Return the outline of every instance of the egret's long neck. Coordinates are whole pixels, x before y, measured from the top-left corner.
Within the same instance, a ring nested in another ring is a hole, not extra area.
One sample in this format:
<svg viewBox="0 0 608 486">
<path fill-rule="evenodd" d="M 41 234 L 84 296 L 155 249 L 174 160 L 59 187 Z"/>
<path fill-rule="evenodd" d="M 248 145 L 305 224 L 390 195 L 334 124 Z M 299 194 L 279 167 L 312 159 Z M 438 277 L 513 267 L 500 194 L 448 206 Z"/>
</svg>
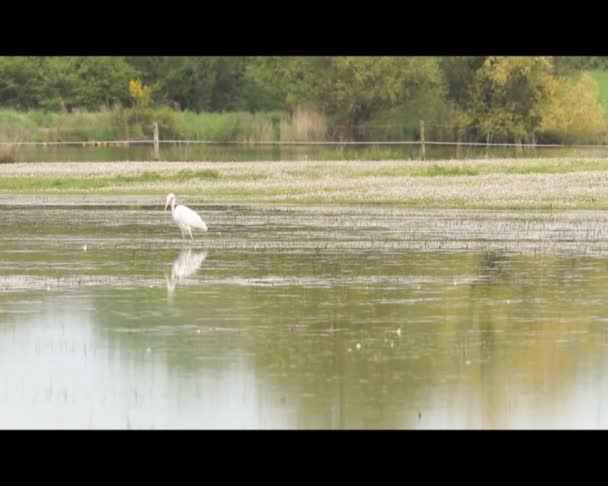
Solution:
<svg viewBox="0 0 608 486">
<path fill-rule="evenodd" d="M 171 211 L 174 212 L 175 206 L 175 198 L 172 198 L 171 201 Z"/>
</svg>

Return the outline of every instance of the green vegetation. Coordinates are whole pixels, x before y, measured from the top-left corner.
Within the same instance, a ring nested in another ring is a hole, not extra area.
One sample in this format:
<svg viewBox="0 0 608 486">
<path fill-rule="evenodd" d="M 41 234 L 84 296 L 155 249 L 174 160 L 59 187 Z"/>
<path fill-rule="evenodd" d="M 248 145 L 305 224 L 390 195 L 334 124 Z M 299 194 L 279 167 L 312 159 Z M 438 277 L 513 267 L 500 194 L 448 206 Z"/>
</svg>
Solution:
<svg viewBox="0 0 608 486">
<path fill-rule="evenodd" d="M 456 167 L 452 167 L 440 166 L 434 163 L 433 165 L 421 171 L 415 171 L 410 175 L 417 176 L 426 176 L 430 177 L 441 176 L 458 176 L 463 175 L 470 176 L 479 175 L 479 170 L 471 168 Z"/>
<path fill-rule="evenodd" d="M 589 73 L 598 85 L 599 91 L 599 100 L 604 110 L 604 114 L 608 116 L 608 70 L 593 70 L 589 72 Z"/>
<path fill-rule="evenodd" d="M 117 188 L 127 188 L 138 184 L 155 183 L 169 184 L 189 181 L 212 180 L 220 178 L 219 171 L 208 169 L 195 171 L 189 170 L 182 170 L 174 174 L 162 175 L 156 172 L 145 172 L 135 175 L 117 175 L 110 177 L 35 177 L 28 176 L 20 177 L 6 177 L 0 178 L 0 191 L 12 191 L 16 192 L 43 191 L 59 189 L 70 191 L 84 191 L 99 190 L 110 187 Z"/>
<path fill-rule="evenodd" d="M 288 137 L 290 131 L 297 133 L 306 122 L 301 119 L 287 119 L 286 115 L 279 112 L 273 112 L 252 114 L 245 112 L 213 113 L 176 112 L 165 107 L 145 109 L 139 117 L 118 106 L 110 111 L 102 112 L 75 112 L 71 113 L 34 110 L 19 112 L 8 109 L 0 109 L 0 134 L 4 140 L 15 142 L 22 141 L 49 142 L 72 141 L 98 141 L 136 139 L 150 139 L 153 133 L 152 120 L 158 121 L 162 139 L 225 141 L 270 141 L 275 139 L 276 131 L 274 125 L 280 126 Z"/>
<path fill-rule="evenodd" d="M 152 194 L 156 196 L 170 193 L 194 195 L 207 203 L 392 204 L 416 208 L 591 209 L 608 209 L 608 159 L 570 159 L 514 159 L 425 162 L 421 161 L 337 161 L 326 163 L 317 161 L 281 162 L 197 162 L 27 163 L 0 165 L 0 194 Z"/>
<path fill-rule="evenodd" d="M 427 139 L 456 141 L 597 143 L 607 141 L 606 111 L 600 108 L 608 103 L 607 57 L 519 57 L 483 56 L 437 57 L 295 56 L 237 57 L 102 57 L 72 56 L 64 57 L 0 57 L 0 134 L 9 141 L 74 141 L 151 138 L 153 121 L 159 123 L 161 138 L 223 141 L 398 140 L 418 138 L 420 119 L 425 121 Z"/>
</svg>

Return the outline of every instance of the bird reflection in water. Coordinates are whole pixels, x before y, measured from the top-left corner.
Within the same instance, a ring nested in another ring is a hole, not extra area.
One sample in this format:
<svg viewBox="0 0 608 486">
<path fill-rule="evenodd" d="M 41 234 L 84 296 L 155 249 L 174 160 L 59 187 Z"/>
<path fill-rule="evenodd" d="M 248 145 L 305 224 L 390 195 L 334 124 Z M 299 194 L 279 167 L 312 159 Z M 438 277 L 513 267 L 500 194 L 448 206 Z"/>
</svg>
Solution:
<svg viewBox="0 0 608 486">
<path fill-rule="evenodd" d="M 197 272 L 207 257 L 207 252 L 193 252 L 191 247 L 181 251 L 172 264 L 171 273 L 170 277 L 166 275 L 167 288 L 169 296 L 171 296 L 177 284 Z"/>
</svg>

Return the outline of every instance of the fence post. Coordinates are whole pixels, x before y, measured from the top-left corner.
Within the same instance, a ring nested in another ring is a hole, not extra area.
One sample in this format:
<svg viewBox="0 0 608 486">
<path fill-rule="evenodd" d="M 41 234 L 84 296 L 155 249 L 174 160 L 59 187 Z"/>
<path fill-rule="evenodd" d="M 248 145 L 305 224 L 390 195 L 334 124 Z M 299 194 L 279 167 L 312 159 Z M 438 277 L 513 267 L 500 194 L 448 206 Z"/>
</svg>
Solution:
<svg viewBox="0 0 608 486">
<path fill-rule="evenodd" d="M 491 133 L 487 132 L 486 143 L 486 158 L 489 158 L 490 138 L 490 134 Z"/>
<path fill-rule="evenodd" d="M 516 157 L 521 156 L 523 151 L 522 142 L 521 143 L 521 138 L 518 137 L 517 136 L 515 141 L 516 143 Z"/>
<path fill-rule="evenodd" d="M 159 134 L 158 123 L 154 122 L 156 123 L 153 123 L 154 131 L 154 156 L 157 161 L 160 158 L 159 153 Z"/>
<path fill-rule="evenodd" d="M 421 156 L 422 160 L 425 160 L 426 153 L 425 150 L 425 140 L 424 125 L 424 121 L 420 119 L 420 131 L 421 151 Z"/>
</svg>

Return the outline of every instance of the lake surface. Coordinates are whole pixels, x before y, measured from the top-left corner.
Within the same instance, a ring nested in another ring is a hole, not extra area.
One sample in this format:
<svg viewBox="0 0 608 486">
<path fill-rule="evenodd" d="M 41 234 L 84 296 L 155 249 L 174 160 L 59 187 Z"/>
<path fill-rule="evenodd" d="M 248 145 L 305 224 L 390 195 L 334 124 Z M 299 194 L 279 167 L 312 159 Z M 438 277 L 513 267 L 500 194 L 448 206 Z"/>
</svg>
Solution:
<svg viewBox="0 0 608 486">
<path fill-rule="evenodd" d="M 210 231 L 186 242 L 163 209 L 164 195 L 157 198 L 0 197 L 0 428 L 248 428 L 267 429 L 608 428 L 608 212 L 418 211 L 393 207 L 206 206 L 192 198 L 182 201 L 200 212 Z"/>
<path fill-rule="evenodd" d="M 160 159 L 174 161 L 209 161 L 213 162 L 248 161 L 319 160 L 421 160 L 420 147 L 416 145 L 396 145 L 376 144 L 348 145 L 281 145 L 213 144 L 208 145 L 190 144 L 160 144 Z M 136 144 L 129 146 L 115 146 L 83 147 L 79 145 L 57 146 L 20 146 L 15 153 L 15 162 L 112 161 L 141 161 L 152 160 L 154 156 L 151 144 Z M 538 158 L 565 157 L 605 157 L 608 153 L 607 147 L 583 148 L 525 147 L 521 150 L 511 147 L 456 146 L 428 145 L 426 149 L 426 159 L 430 160 L 495 158 L 532 157 Z"/>
</svg>

